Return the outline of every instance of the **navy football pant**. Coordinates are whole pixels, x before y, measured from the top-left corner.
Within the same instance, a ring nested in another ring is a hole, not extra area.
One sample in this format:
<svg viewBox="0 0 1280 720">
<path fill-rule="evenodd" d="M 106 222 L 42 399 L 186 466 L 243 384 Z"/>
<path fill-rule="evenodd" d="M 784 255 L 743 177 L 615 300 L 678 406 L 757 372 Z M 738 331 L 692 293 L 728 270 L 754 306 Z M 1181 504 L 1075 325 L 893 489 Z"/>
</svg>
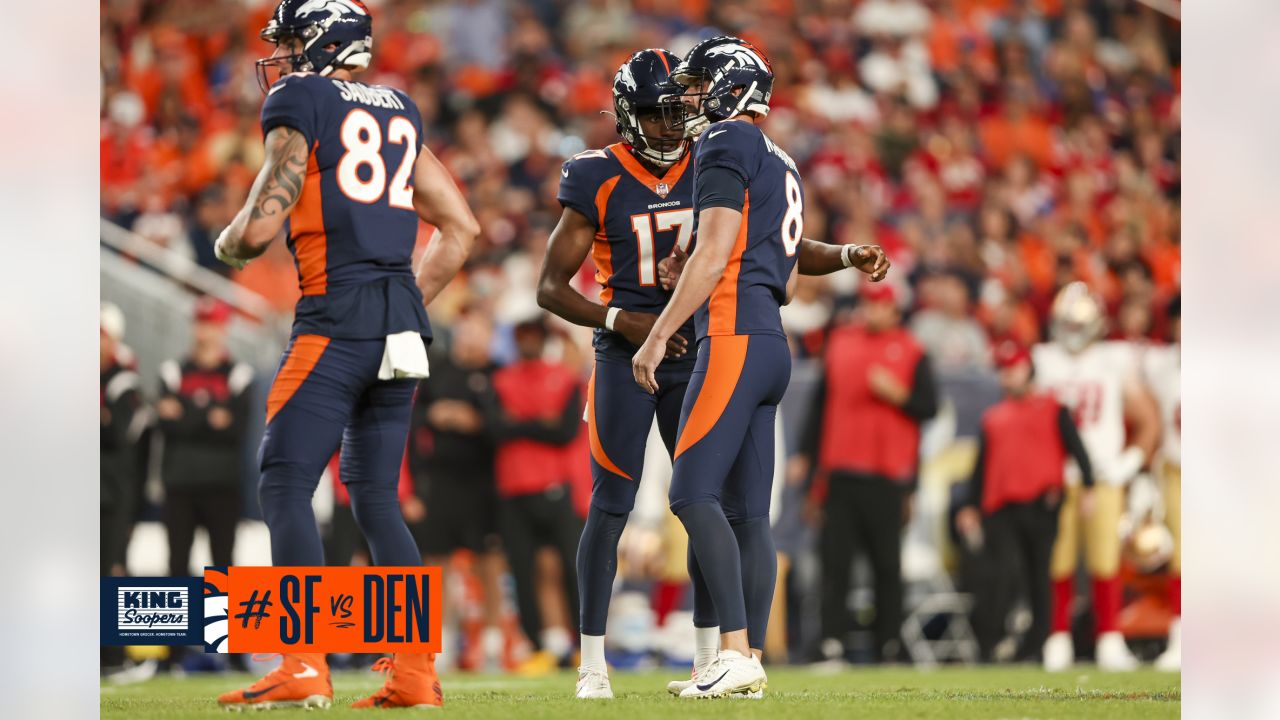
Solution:
<svg viewBox="0 0 1280 720">
<path fill-rule="evenodd" d="M 406 444 L 416 379 L 377 381 L 385 340 L 332 339 L 316 335 L 301 335 L 290 340 L 268 397 L 267 424 L 259 454 L 260 469 L 259 500 L 270 533 L 273 566 L 320 566 L 325 564 L 321 539 L 311 507 L 312 497 L 329 459 L 341 446 L 340 475 L 350 494 L 352 511 L 369 545 L 374 565 L 415 566 L 423 562 L 400 510 L 397 492 L 399 473 Z"/>
<path fill-rule="evenodd" d="M 618 542 L 633 506 L 644 463 L 646 442 L 656 416 L 659 432 L 669 455 L 674 451 L 681 409 L 690 374 L 690 364 L 663 363 L 657 370 L 658 394 L 651 395 L 635 383 L 629 359 L 597 353 L 595 369 L 589 386 L 587 414 L 590 438 L 593 485 L 591 505 L 578 547 L 577 562 L 581 613 L 580 624 L 582 634 L 595 636 L 604 635 L 613 582 L 616 574 Z M 690 555 L 690 572 L 694 590 L 695 624 L 699 627 L 715 627 L 718 621 L 709 601 L 694 559 Z"/>
<path fill-rule="evenodd" d="M 768 524 L 773 474 L 776 411 L 790 378 L 790 354 L 785 338 L 774 334 L 706 337 L 699 342 L 697 363 L 684 401 L 669 499 L 672 509 L 686 529 L 724 632 L 746 629 L 752 647 L 762 647 L 776 579 L 776 557 Z"/>
</svg>

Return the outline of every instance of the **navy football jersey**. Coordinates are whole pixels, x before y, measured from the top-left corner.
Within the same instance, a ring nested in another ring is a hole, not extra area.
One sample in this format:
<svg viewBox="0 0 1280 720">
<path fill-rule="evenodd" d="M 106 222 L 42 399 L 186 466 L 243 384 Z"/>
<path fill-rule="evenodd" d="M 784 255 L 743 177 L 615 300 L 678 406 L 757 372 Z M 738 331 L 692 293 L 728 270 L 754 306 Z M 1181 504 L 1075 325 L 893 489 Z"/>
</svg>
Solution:
<svg viewBox="0 0 1280 720">
<path fill-rule="evenodd" d="M 657 262 L 673 253 L 677 245 L 690 252 L 694 226 L 692 172 L 688 172 L 689 154 L 670 167 L 662 177 L 654 177 L 621 142 L 600 150 L 584 151 L 564 162 L 557 200 L 564 206 L 580 213 L 597 229 L 592 251 L 597 280 L 601 285 L 600 301 L 607 306 L 660 315 L 672 295 L 658 284 Z M 636 349 L 619 334 L 598 329 L 595 344 L 597 350 L 615 350 L 629 359 Z M 686 325 L 678 333 L 692 340 L 692 327 Z M 692 362 L 692 352 L 683 359 Z"/>
<path fill-rule="evenodd" d="M 286 224 L 287 242 L 295 260 L 302 294 L 295 311 L 294 334 L 316 334 L 334 338 L 373 339 L 413 329 L 430 339 L 430 328 L 411 265 L 419 220 L 413 205 L 414 164 L 423 141 L 421 113 L 411 99 L 400 90 L 308 74 L 293 74 L 272 85 L 262 109 L 261 122 L 264 135 L 275 127 L 288 126 L 305 136 L 310 152 L 302 193 Z"/>
<path fill-rule="evenodd" d="M 717 283 L 708 300 L 695 314 L 698 338 L 717 335 L 772 334 L 784 335 L 778 308 L 785 303 L 787 282 L 798 258 L 797 252 L 803 231 L 803 186 L 794 161 L 753 124 L 740 121 L 725 121 L 711 125 L 695 144 L 695 198 L 697 176 L 713 167 L 725 168 L 739 175 L 746 186 L 742 225 L 725 272 Z"/>
</svg>

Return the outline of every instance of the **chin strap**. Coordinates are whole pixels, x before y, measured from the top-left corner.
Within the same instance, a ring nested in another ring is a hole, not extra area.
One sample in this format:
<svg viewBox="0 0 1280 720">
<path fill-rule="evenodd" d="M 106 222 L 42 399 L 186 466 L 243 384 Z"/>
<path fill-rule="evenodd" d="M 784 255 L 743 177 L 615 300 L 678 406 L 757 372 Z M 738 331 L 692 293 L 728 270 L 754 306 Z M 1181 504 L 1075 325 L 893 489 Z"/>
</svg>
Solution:
<svg viewBox="0 0 1280 720">
<path fill-rule="evenodd" d="M 674 158 L 668 159 L 664 157 L 670 153 L 665 153 L 655 150 L 649 146 L 647 138 L 641 135 L 640 139 L 644 144 L 643 148 L 633 145 L 633 146 L 642 157 L 660 167 L 665 168 L 672 166 L 683 156 L 685 148 L 681 147 L 674 150 L 669 154 L 674 154 Z"/>
</svg>

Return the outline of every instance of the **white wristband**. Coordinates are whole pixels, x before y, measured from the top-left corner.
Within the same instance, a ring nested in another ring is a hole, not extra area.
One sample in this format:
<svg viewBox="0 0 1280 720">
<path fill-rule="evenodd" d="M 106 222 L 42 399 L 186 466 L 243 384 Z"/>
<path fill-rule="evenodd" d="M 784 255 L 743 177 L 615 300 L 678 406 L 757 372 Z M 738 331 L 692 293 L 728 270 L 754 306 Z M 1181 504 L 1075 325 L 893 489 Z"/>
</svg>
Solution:
<svg viewBox="0 0 1280 720">
<path fill-rule="evenodd" d="M 618 315 L 621 311 L 621 309 L 617 307 L 610 307 L 607 311 L 605 322 L 605 328 L 611 331 L 615 330 L 614 324 Z"/>
<path fill-rule="evenodd" d="M 853 266 L 852 257 L 852 252 L 857 250 L 858 245 L 847 245 L 849 244 L 843 246 L 841 254 L 841 260 L 844 267 L 849 268 Z"/>
</svg>

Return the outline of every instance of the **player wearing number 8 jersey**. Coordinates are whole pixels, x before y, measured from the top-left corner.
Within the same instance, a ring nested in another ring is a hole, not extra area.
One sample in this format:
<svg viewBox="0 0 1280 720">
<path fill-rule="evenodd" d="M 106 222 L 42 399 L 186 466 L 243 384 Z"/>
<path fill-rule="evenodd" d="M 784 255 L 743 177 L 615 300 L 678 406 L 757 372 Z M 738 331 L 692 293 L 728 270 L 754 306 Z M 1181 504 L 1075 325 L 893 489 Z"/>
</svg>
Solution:
<svg viewBox="0 0 1280 720">
<path fill-rule="evenodd" d="M 696 245 L 671 299 L 632 361 L 635 381 L 652 393 L 662 389 L 655 372 L 668 339 L 696 310 L 697 360 L 683 404 L 670 492 L 670 507 L 685 527 L 719 619 L 721 639 L 719 657 L 680 693 L 682 697 L 720 697 L 763 690 L 766 677 L 755 650 L 762 648 L 777 570 L 768 518 L 773 469 L 775 416 L 790 376 L 790 355 L 778 310 L 787 301 L 803 230 L 803 190 L 796 164 L 755 125 L 768 111 L 774 74 L 760 50 L 737 38 L 719 37 L 700 42 L 671 74 L 685 89 L 687 115 L 679 120 L 697 138 L 694 208 L 697 216 Z"/>
<path fill-rule="evenodd" d="M 239 268 L 262 253 L 283 228 L 297 267 L 301 293 L 291 338 L 268 396 L 265 431 L 260 450 L 260 503 L 270 532 L 273 565 L 318 566 L 326 564 L 310 500 L 329 458 L 341 447 L 341 476 L 349 491 L 352 510 L 368 542 L 376 566 L 420 566 L 422 558 L 400 512 L 396 489 L 417 379 L 427 375 L 425 346 L 432 336 L 425 307 L 461 267 L 478 232 L 476 221 L 447 172 L 423 144 L 421 116 L 410 98 L 398 90 L 355 82 L 353 75 L 369 66 L 373 21 L 360 0 L 282 0 L 260 37 L 277 47 L 272 56 L 258 62 L 261 80 L 274 68 L 283 76 L 268 89 L 261 116 L 267 157 L 245 205 L 215 244 L 218 257 Z M 222 695 L 218 702 L 231 708 L 326 707 L 333 699 L 324 654 L 288 654 L 279 667 L 251 687 Z M 384 687 L 355 707 L 440 706 L 442 697 L 432 655 L 399 653 L 374 667 L 392 670 Z M 419 218 L 439 228 L 415 273 L 411 266 Z"/>
</svg>

